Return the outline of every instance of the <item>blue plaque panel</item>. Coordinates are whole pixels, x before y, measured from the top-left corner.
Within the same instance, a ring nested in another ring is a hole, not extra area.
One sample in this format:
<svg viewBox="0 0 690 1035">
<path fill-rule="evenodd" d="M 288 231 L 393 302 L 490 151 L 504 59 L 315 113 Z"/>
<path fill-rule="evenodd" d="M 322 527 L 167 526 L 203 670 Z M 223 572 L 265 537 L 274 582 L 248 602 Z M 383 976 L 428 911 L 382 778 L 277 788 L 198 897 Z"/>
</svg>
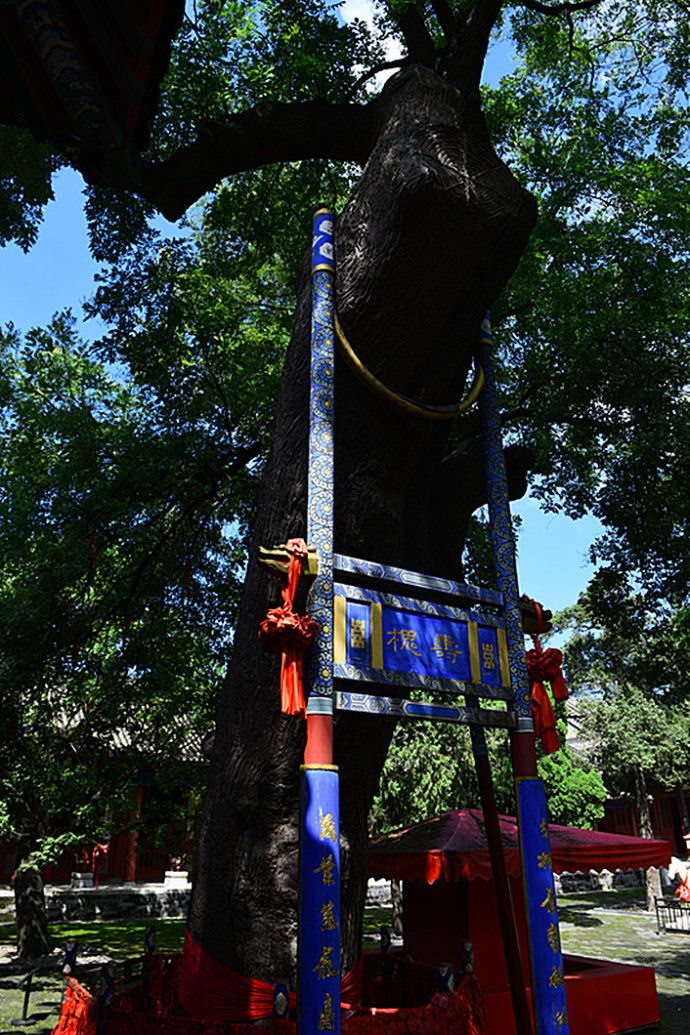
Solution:
<svg viewBox="0 0 690 1035">
<path fill-rule="evenodd" d="M 475 694 L 498 699 L 511 699 L 509 667 L 505 631 L 498 616 L 481 614 L 477 612 L 355 587 L 336 584 L 334 602 L 334 673 L 336 677 Z"/>
<path fill-rule="evenodd" d="M 467 624 L 428 616 L 420 612 L 415 613 L 384 607 L 382 613 L 383 668 L 393 671 L 402 671 L 465 681 L 469 680 L 471 675 Z"/>
<path fill-rule="evenodd" d="M 473 586 L 466 583 L 459 583 L 450 579 L 414 572 L 409 570 L 376 563 L 336 553 L 333 556 L 334 568 L 343 573 L 354 574 L 371 580 L 398 583 L 405 586 L 408 591 L 432 592 L 466 600 L 471 600 L 504 608 L 504 594 L 490 588 Z"/>
<path fill-rule="evenodd" d="M 527 914 L 538 1035 L 568 1035 L 569 1029 L 567 1013 L 565 983 L 553 873 L 545 791 L 542 780 L 537 778 L 521 778 L 517 782 L 519 828 Z"/>
<path fill-rule="evenodd" d="M 473 727 L 478 726 L 511 729 L 515 726 L 515 717 L 512 712 L 427 702 L 416 702 L 399 698 L 349 692 L 336 692 L 336 703 L 339 710 L 405 719 L 420 719 L 465 724 Z"/>
<path fill-rule="evenodd" d="M 306 767 L 302 769 L 300 862 L 298 1031 L 303 1035 L 316 1035 L 323 1032 L 340 1033 L 340 873 L 338 774 L 336 767 Z"/>
</svg>

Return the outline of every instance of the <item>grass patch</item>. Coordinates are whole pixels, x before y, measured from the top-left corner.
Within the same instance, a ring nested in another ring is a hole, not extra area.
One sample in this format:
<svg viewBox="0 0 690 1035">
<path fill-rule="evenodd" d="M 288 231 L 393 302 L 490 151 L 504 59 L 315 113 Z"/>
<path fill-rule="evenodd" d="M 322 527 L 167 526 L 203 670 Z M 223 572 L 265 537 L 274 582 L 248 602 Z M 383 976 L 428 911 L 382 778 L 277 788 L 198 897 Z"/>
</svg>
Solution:
<svg viewBox="0 0 690 1035">
<path fill-rule="evenodd" d="M 53 944 L 62 945 L 68 940 L 76 940 L 80 943 L 107 953 L 117 960 L 144 954 L 145 931 L 151 926 L 155 933 L 155 949 L 159 952 L 182 952 L 185 923 L 183 919 L 138 918 L 139 919 L 92 921 L 57 923 L 49 925 L 49 934 Z"/>
<path fill-rule="evenodd" d="M 391 906 L 377 907 L 374 906 L 365 908 L 363 926 L 364 933 L 363 940 L 363 949 L 378 947 L 380 944 L 380 927 L 385 926 L 392 928 L 393 919 Z"/>
<path fill-rule="evenodd" d="M 154 927 L 156 951 L 165 952 L 182 952 L 185 922 L 181 919 L 139 918 L 135 919 L 53 923 L 48 925 L 52 945 L 62 947 L 67 940 L 77 940 L 81 946 L 120 960 L 143 954 L 145 933 L 148 927 Z M 54 1005 L 60 998 L 64 985 L 64 977 L 57 975 L 35 977 L 28 1015 L 37 1021 L 29 1030 L 35 1035 L 49 1035 L 57 1021 L 58 1007 Z M 22 1030 L 12 1025 L 12 1020 L 21 1017 L 25 990 L 16 988 L 17 975 L 3 981 L 0 990 L 0 1035 L 7 1035 Z M 2 923 L 0 927 L 0 941 L 5 944 L 16 944 L 15 923 Z"/>
<path fill-rule="evenodd" d="M 29 1030 L 36 1035 L 49 1035 L 58 1019 L 59 1008 L 56 1004 L 59 1000 L 64 987 L 64 978 L 56 976 L 42 976 L 35 980 L 29 1004 L 28 1016 L 37 1021 Z M 0 1035 L 15 1034 L 22 1029 L 12 1025 L 12 1020 L 21 1018 L 24 998 L 24 991 L 15 987 L 8 988 L 2 987 L 0 991 Z"/>
<path fill-rule="evenodd" d="M 182 952 L 185 922 L 181 919 L 137 918 L 138 919 L 77 921 L 54 923 L 49 924 L 49 936 L 53 946 L 61 947 L 69 940 L 76 940 L 83 946 L 109 955 L 116 959 L 122 959 L 143 954 L 145 932 L 150 927 L 154 927 L 156 952 Z M 16 940 L 15 924 L 0 924 L 0 943 L 14 945 Z"/>
</svg>

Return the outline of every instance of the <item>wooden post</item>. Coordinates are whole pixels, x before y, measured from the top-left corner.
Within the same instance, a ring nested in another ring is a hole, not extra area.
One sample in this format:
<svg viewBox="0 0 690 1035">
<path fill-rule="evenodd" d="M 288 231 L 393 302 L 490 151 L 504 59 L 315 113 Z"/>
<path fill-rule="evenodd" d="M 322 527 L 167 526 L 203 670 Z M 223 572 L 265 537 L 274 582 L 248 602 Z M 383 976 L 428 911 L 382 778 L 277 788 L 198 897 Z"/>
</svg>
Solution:
<svg viewBox="0 0 690 1035">
<path fill-rule="evenodd" d="M 139 834 L 137 830 L 132 830 L 127 835 L 125 865 L 125 874 L 124 878 L 126 882 L 136 882 L 138 858 L 138 848 Z M 131 812 L 133 822 L 137 822 L 141 814 L 141 810 L 143 798 L 143 787 L 137 787 L 134 792 L 134 806 Z"/>
<path fill-rule="evenodd" d="M 308 612 L 320 625 L 312 652 L 307 707 L 307 740 L 301 778 L 298 949 L 298 1035 L 317 1035 L 324 1031 L 340 1033 L 340 901 L 339 792 L 337 767 L 332 764 L 333 686 L 333 497 L 334 339 L 334 278 L 333 213 L 323 209 L 315 213 L 312 252 L 312 317 L 310 382 L 310 415 L 307 543 L 318 551 L 319 571 L 309 593 Z"/>
<path fill-rule="evenodd" d="M 480 343 L 480 363 L 484 371 L 485 387 L 479 399 L 481 416 L 493 556 L 498 588 L 504 594 L 507 637 L 514 710 L 518 725 L 511 738 L 511 755 L 515 779 L 521 857 L 532 980 L 533 1006 L 537 1035 L 569 1035 L 564 976 L 544 787 L 537 775 L 534 735 L 515 559 L 515 543 L 510 512 L 491 331 L 488 318 L 483 322 Z"/>
<path fill-rule="evenodd" d="M 681 827 L 682 835 L 684 836 L 690 833 L 690 821 L 684 789 L 682 783 L 678 782 L 675 786 L 675 791 L 677 804 L 681 821 Z M 682 851 L 682 846 L 678 845 L 678 849 Z"/>
<path fill-rule="evenodd" d="M 509 982 L 517 1035 L 533 1035 L 533 1026 L 525 986 L 515 917 L 501 836 L 499 819 L 484 729 L 478 726 L 471 726 L 472 747 L 479 787 L 494 887 L 496 894 L 503 947 Z"/>
</svg>

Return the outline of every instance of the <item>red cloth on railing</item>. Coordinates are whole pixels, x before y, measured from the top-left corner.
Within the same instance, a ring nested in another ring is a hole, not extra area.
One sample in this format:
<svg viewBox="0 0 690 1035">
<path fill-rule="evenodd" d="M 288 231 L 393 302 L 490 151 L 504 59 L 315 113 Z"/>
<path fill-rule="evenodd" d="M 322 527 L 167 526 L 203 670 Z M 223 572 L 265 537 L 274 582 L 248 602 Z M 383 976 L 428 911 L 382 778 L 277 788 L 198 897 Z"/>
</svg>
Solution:
<svg viewBox="0 0 690 1035">
<path fill-rule="evenodd" d="M 67 983 L 58 1021 L 52 1031 L 51 1035 L 96 1035 L 97 1019 L 95 1004 L 92 996 L 76 979 L 70 978 Z"/>
<path fill-rule="evenodd" d="M 486 1029 L 483 1004 L 478 983 L 472 976 L 465 976 L 453 993 L 445 994 L 437 993 L 432 996 L 430 1002 L 415 1007 L 379 1007 L 370 1010 L 366 1009 L 344 1018 L 342 1028 L 344 1035 L 417 1035 L 422 1032 L 426 1035 L 483 1035 Z"/>
<path fill-rule="evenodd" d="M 384 957 L 369 951 L 343 980 L 342 989 L 343 1004 L 342 1025 L 343 1035 L 446 1035 L 483 1035 L 485 1028 L 483 1003 L 479 986 L 474 976 L 461 976 L 457 989 L 450 994 L 433 993 L 439 982 L 438 968 L 417 964 L 396 952 L 385 958 L 391 974 L 382 984 L 381 968 Z M 252 1021 L 207 1019 L 177 1015 L 171 1008 L 182 972 L 181 957 L 153 955 L 148 961 L 145 987 L 116 993 L 108 1018 L 108 1035 L 218 1035 L 253 1035 L 257 1029 Z M 271 1035 L 295 1035 L 295 1021 L 271 1018 L 262 1028 Z M 352 1006 L 363 997 L 372 1006 Z M 368 990 L 362 994 L 363 981 Z"/>
<path fill-rule="evenodd" d="M 267 1018 L 273 1016 L 274 985 L 266 982 L 243 975 L 206 953 L 187 929 L 185 935 L 183 965 L 180 973 L 178 997 L 181 1004 L 192 1017 L 213 1021 L 231 1020 L 246 1021 Z M 361 999 L 363 974 L 363 963 L 361 959 L 342 979 L 341 996 L 345 1007 L 358 1003 Z M 289 1006 L 292 1010 L 296 1004 L 296 996 L 292 991 L 289 995 Z"/>
<path fill-rule="evenodd" d="M 317 622 L 308 616 L 300 616 L 293 611 L 293 604 L 301 573 L 301 561 L 307 554 L 307 547 L 304 539 L 289 539 L 286 545 L 290 555 L 287 583 L 282 589 L 283 605 L 269 610 L 259 629 L 259 640 L 263 649 L 270 653 L 281 654 L 281 711 L 285 714 L 305 717 L 305 703 L 303 686 L 302 659 L 304 653 L 313 643 L 319 627 Z"/>
<path fill-rule="evenodd" d="M 548 754 L 558 750 L 559 744 L 556 729 L 556 717 L 544 684 L 545 680 L 550 682 L 555 701 L 566 700 L 569 696 L 561 668 L 563 657 L 562 652 L 554 648 L 543 649 L 536 638 L 534 648 L 526 652 L 527 669 L 531 685 L 531 702 L 536 734 L 541 737 L 544 752 Z"/>
<path fill-rule="evenodd" d="M 681 902 L 690 902 L 690 870 L 687 870 L 684 877 L 680 878 L 679 886 L 675 889 L 675 894 Z"/>
</svg>

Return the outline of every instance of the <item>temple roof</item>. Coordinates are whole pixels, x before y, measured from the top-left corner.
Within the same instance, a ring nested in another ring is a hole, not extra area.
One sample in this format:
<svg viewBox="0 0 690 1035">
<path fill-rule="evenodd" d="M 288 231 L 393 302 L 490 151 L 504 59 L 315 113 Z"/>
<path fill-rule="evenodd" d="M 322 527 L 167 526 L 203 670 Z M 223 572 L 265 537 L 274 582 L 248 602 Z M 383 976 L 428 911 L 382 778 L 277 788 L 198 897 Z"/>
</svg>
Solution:
<svg viewBox="0 0 690 1035">
<path fill-rule="evenodd" d="M 391 833 L 370 845 L 369 874 L 375 878 L 422 879 L 430 883 L 443 879 L 447 881 L 479 878 L 490 879 L 492 874 L 482 811 L 474 809 L 451 811 Z M 549 824 L 553 870 L 557 873 L 606 869 L 610 870 L 668 865 L 671 857 L 669 842 Z M 517 876 L 520 872 L 518 827 L 515 817 L 500 815 L 499 820 L 508 873 Z"/>
</svg>

